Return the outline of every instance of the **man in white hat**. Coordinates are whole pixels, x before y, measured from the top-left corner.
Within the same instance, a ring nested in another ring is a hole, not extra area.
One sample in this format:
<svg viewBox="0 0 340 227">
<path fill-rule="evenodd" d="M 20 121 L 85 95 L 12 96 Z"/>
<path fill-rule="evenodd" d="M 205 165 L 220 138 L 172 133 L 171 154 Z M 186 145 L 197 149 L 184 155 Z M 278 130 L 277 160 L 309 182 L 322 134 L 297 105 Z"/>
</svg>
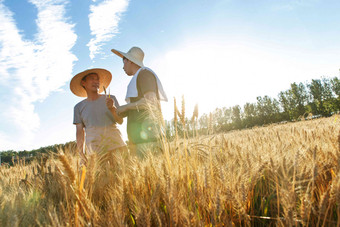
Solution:
<svg viewBox="0 0 340 227">
<path fill-rule="evenodd" d="M 101 151 L 104 149 L 108 151 L 120 150 L 125 151 L 127 150 L 126 145 L 123 140 L 120 132 L 116 125 L 116 123 L 122 124 L 123 120 L 116 112 L 118 104 L 116 97 L 112 95 L 101 95 L 100 93 L 107 88 L 111 81 L 112 77 L 111 73 L 104 69 L 95 68 L 87 70 L 78 74 L 73 77 L 70 83 L 70 90 L 76 95 L 80 97 L 88 97 L 74 106 L 74 120 L 73 122 L 76 126 L 76 133 L 77 147 L 81 157 L 84 157 L 85 149 L 84 145 L 86 144 L 87 149 L 90 151 Z"/>
<path fill-rule="evenodd" d="M 132 77 L 127 89 L 126 100 L 127 104 L 117 107 L 117 113 L 122 116 L 127 118 L 127 132 L 129 140 L 129 147 L 131 152 L 135 153 L 139 156 L 144 156 L 144 153 L 150 150 L 154 149 L 155 142 L 159 140 L 161 131 L 160 129 L 160 125 L 156 123 L 156 119 L 152 119 L 149 106 L 156 106 L 160 110 L 160 105 L 159 101 L 167 101 L 167 98 L 160 81 L 157 75 L 149 68 L 145 67 L 143 63 L 144 53 L 139 47 L 132 47 L 127 53 L 113 49 L 111 51 L 123 59 L 123 68 L 126 74 Z M 161 115 L 161 111 L 157 112 Z M 157 117 L 162 118 L 162 116 L 158 116 Z"/>
</svg>

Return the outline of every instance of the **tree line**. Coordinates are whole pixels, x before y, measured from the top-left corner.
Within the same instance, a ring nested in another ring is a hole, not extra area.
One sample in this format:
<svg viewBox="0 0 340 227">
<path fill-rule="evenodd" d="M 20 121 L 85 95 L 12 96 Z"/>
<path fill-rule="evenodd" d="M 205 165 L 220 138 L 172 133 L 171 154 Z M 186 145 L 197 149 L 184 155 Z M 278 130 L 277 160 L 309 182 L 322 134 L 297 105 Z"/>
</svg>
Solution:
<svg viewBox="0 0 340 227">
<path fill-rule="evenodd" d="M 238 104 L 232 107 L 227 107 L 217 108 L 209 114 L 205 113 L 198 118 L 193 117 L 198 114 L 194 112 L 192 119 L 186 117 L 183 121 L 177 115 L 182 117 L 180 111 L 175 111 L 174 118 L 165 124 L 168 139 L 174 138 L 176 134 L 180 137 L 183 137 L 184 133 L 190 137 L 197 133 L 201 135 L 214 133 L 225 132 L 232 130 L 248 128 L 274 123 L 282 122 L 295 121 L 305 119 L 312 119 L 318 117 L 327 117 L 340 111 L 340 81 L 338 77 L 331 78 L 313 79 L 308 83 L 291 83 L 289 89 L 278 93 L 278 98 L 272 98 L 266 95 L 257 97 L 255 103 L 245 103 L 242 109 Z M 175 109 L 177 108 L 175 103 Z"/>
<path fill-rule="evenodd" d="M 60 149 L 63 150 L 69 149 L 73 147 L 76 147 L 76 143 L 75 141 L 71 141 L 64 144 L 57 144 L 39 148 L 40 149 L 36 149 L 29 151 L 23 150 L 25 151 L 17 151 L 11 150 L 3 151 L 0 153 L 1 159 L 1 164 L 8 163 L 6 164 L 12 165 L 19 160 L 23 160 L 27 163 L 28 163 L 33 160 L 44 156 L 44 154 L 51 153 L 57 153 Z"/>
</svg>

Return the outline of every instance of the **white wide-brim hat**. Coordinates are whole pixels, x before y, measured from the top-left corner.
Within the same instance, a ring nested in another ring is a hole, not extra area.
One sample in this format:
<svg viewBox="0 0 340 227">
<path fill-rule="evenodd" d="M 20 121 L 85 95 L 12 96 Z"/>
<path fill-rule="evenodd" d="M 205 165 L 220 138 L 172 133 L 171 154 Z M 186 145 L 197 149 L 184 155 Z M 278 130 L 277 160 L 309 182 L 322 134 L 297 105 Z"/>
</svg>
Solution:
<svg viewBox="0 0 340 227">
<path fill-rule="evenodd" d="M 87 95 L 86 91 L 81 84 L 81 80 L 86 76 L 93 73 L 97 74 L 99 78 L 99 93 L 103 92 L 104 88 L 103 87 L 107 88 L 108 87 L 110 83 L 112 78 L 112 74 L 107 70 L 99 68 L 95 68 L 93 69 L 89 69 L 75 75 L 72 79 L 70 83 L 70 89 L 76 96 L 83 97 L 87 97 Z"/>
<path fill-rule="evenodd" d="M 110 50 L 117 55 L 122 58 L 124 57 L 141 67 L 144 67 L 143 61 L 144 57 L 144 53 L 142 49 L 138 47 L 132 47 L 127 53 L 114 49 Z"/>
</svg>

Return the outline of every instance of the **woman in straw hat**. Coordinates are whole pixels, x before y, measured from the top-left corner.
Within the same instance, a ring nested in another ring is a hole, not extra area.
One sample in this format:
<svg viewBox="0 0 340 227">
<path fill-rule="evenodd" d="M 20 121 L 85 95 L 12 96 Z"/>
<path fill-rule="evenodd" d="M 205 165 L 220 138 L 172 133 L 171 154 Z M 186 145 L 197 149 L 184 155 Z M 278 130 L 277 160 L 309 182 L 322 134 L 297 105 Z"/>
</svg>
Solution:
<svg viewBox="0 0 340 227">
<path fill-rule="evenodd" d="M 100 93 L 107 88 L 111 81 L 112 77 L 111 73 L 104 69 L 94 68 L 96 69 L 89 69 L 74 76 L 70 83 L 70 90 L 76 95 L 80 97 L 88 97 L 74 106 L 74 120 L 73 122 L 76 126 L 76 137 L 78 150 L 83 158 L 85 149 L 84 144 L 86 144 L 87 149 L 90 151 L 100 151 L 104 150 L 107 151 L 120 150 L 124 151 L 127 150 L 126 145 L 123 140 L 120 132 L 116 125 L 116 123 L 122 124 L 123 120 L 119 115 L 118 117 L 116 110 L 119 105 L 115 96 L 111 95 L 101 95 Z"/>
<path fill-rule="evenodd" d="M 149 68 L 145 67 L 143 63 L 144 53 L 139 47 L 132 47 L 127 53 L 114 49 L 111 51 L 123 59 L 123 68 L 126 74 L 132 77 L 127 89 L 126 100 L 127 104 L 117 108 L 117 112 L 122 116 L 127 118 L 127 132 L 129 140 L 129 148 L 132 153 L 135 153 L 139 156 L 143 157 L 144 153 L 154 149 L 157 144 L 155 142 L 159 141 L 162 131 L 160 125 L 156 123 L 159 118 L 163 119 L 161 115 L 161 111 L 157 111 L 157 114 L 153 113 L 150 113 L 150 105 L 158 108 L 153 108 L 160 110 L 160 105 L 159 101 L 167 101 L 167 98 L 160 81 L 157 75 Z"/>
</svg>

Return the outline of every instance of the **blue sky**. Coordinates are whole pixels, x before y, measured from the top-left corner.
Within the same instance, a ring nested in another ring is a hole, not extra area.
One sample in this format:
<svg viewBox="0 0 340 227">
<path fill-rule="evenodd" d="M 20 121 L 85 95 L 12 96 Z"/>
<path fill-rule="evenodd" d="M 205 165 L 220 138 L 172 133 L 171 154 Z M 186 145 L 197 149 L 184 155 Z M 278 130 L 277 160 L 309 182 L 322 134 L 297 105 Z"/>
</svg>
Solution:
<svg viewBox="0 0 340 227">
<path fill-rule="evenodd" d="M 248 102 L 255 102 L 257 96 L 268 95 L 276 99 L 278 92 L 288 89 L 291 82 L 306 82 L 315 78 L 339 76 L 340 36 L 340 1 L 302 0 L 242 0 L 190 0 L 186 1 L 168 0 L 129 0 L 84 0 L 80 1 L 64 0 L 0 0 L 0 110 L 0 150 L 29 150 L 41 147 L 75 140 L 75 127 L 72 123 L 74 105 L 83 99 L 73 95 L 69 89 L 69 83 L 73 75 L 89 68 L 96 67 L 108 69 L 114 75 L 110 87 L 111 91 L 123 105 L 127 85 L 131 79 L 124 74 L 121 59 L 112 54 L 110 50 L 114 48 L 126 51 L 133 46 L 140 46 L 145 52 L 144 63 L 158 74 L 168 95 L 169 103 L 162 103 L 165 119 L 171 120 L 173 112 L 173 97 L 177 98 L 180 104 L 181 95 L 185 96 L 189 116 L 194 106 L 198 102 L 200 114 L 212 111 L 217 107 L 227 107 Z M 126 139 L 125 124 L 119 127 Z"/>
</svg>

